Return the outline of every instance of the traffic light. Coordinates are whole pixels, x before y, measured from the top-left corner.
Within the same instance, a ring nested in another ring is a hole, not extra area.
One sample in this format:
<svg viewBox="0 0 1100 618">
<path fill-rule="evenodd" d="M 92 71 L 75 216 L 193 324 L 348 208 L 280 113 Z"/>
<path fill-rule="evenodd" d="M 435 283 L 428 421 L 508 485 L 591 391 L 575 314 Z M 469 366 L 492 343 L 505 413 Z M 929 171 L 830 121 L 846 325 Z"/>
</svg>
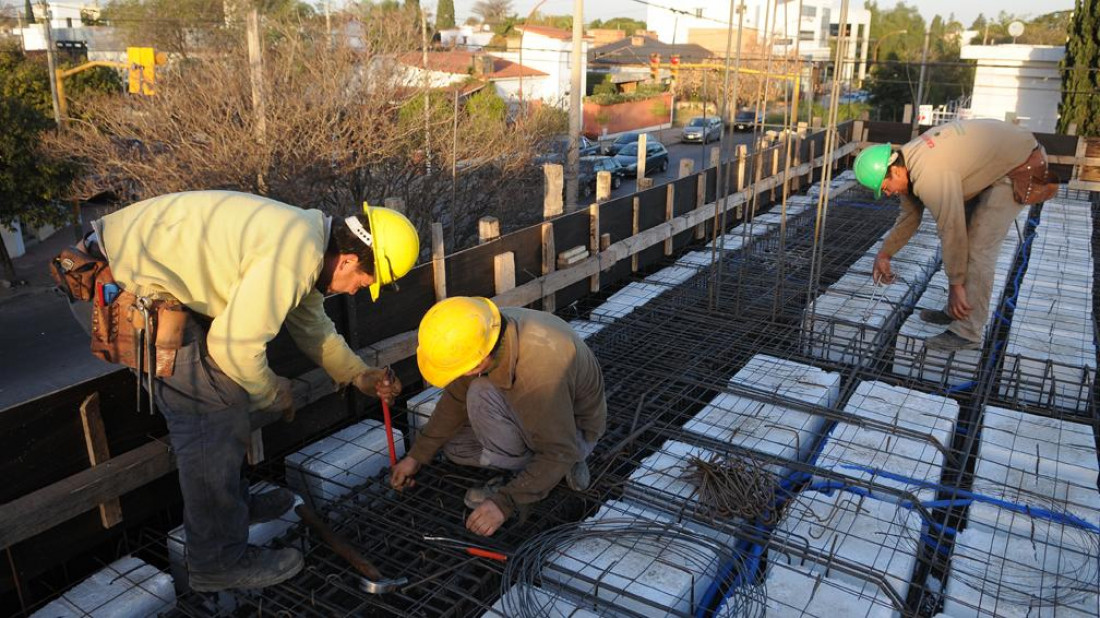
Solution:
<svg viewBox="0 0 1100 618">
<path fill-rule="evenodd" d="M 166 63 L 166 55 L 162 53 L 158 54 L 152 47 L 128 47 L 127 51 L 128 69 L 128 91 L 132 94 L 138 94 L 151 95 L 155 94 L 155 67 Z"/>
<path fill-rule="evenodd" d="M 659 82 L 660 72 L 660 53 L 650 53 L 650 68 L 651 78 L 654 83 Z"/>
<path fill-rule="evenodd" d="M 670 57 L 670 68 L 671 78 L 674 83 L 678 80 L 678 75 L 680 63 L 680 58 L 679 54 L 672 54 Z"/>
</svg>

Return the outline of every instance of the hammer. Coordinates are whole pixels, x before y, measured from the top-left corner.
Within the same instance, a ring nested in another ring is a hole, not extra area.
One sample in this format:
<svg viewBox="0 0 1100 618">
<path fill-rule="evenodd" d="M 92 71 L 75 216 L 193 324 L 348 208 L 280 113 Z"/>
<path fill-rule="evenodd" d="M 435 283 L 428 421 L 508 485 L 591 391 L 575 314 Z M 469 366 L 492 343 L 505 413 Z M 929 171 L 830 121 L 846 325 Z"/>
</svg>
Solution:
<svg viewBox="0 0 1100 618">
<path fill-rule="evenodd" d="M 295 507 L 295 511 L 303 521 L 317 532 L 325 543 L 338 555 L 343 558 L 362 575 L 359 584 L 361 590 L 369 594 L 380 594 L 390 592 L 406 584 L 408 579 L 404 577 L 393 579 L 383 579 L 381 574 L 375 566 L 367 560 L 353 547 L 344 539 L 331 529 L 315 511 L 304 503 Z"/>
</svg>

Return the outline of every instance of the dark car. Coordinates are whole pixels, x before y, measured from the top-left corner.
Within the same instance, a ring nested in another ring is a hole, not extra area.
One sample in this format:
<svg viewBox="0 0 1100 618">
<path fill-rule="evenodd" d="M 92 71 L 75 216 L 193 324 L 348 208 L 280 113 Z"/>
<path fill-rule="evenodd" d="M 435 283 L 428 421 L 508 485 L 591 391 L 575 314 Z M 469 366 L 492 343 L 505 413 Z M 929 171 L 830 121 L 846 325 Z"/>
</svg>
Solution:
<svg viewBox="0 0 1100 618">
<path fill-rule="evenodd" d="M 560 136 L 552 138 L 547 145 L 541 149 L 541 153 L 535 157 L 535 162 L 540 164 L 549 163 L 564 163 L 567 155 L 569 144 L 568 136 Z M 579 153 L 581 157 L 586 156 L 599 154 L 599 144 L 590 140 L 583 135 L 579 137 Z"/>
<path fill-rule="evenodd" d="M 646 170 L 647 174 L 652 171 L 663 173 L 668 169 L 669 155 L 667 149 L 659 142 L 647 140 L 646 149 Z M 639 143 L 626 144 L 614 158 L 623 167 L 625 174 L 632 175 L 637 174 L 638 149 Z"/>
<path fill-rule="evenodd" d="M 606 156 L 587 156 L 581 158 L 578 173 L 578 179 L 579 193 L 587 198 L 596 192 L 597 174 L 603 170 L 611 173 L 611 188 L 616 189 L 620 187 L 626 172 L 615 158 Z"/>
<path fill-rule="evenodd" d="M 684 128 L 681 135 L 681 142 L 700 142 L 705 144 L 712 140 L 720 140 L 722 133 L 722 122 L 719 117 L 711 116 L 706 117 L 698 117 L 692 118 Z"/>
<path fill-rule="evenodd" d="M 736 113 L 733 124 L 734 130 L 752 130 L 756 125 L 763 124 L 764 118 L 763 113 L 757 113 L 752 110 L 741 110 Z"/>
<path fill-rule="evenodd" d="M 623 133 L 616 137 L 614 141 L 604 147 L 604 154 L 613 156 L 619 153 L 621 149 L 628 145 L 637 143 L 640 133 L 638 132 L 626 132 L 628 133 Z"/>
</svg>

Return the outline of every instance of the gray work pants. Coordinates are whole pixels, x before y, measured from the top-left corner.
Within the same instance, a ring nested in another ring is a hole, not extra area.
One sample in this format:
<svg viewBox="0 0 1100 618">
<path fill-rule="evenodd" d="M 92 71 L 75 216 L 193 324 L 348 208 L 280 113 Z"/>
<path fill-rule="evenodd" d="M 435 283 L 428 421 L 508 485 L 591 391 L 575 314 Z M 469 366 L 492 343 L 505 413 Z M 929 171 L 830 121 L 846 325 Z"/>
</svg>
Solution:
<svg viewBox="0 0 1100 618">
<path fill-rule="evenodd" d="M 517 414 L 508 402 L 503 393 L 486 378 L 478 378 L 473 380 L 467 393 L 467 410 L 469 421 L 444 447 L 444 453 L 449 460 L 462 465 L 516 471 L 524 469 L 534 454 L 529 435 L 525 430 Z M 594 448 L 595 443 L 586 442 L 579 428 L 576 432 L 578 449 L 581 459 L 587 458 Z"/>
<path fill-rule="evenodd" d="M 996 265 L 1003 240 L 1014 220 L 1024 206 L 1014 202 L 1010 181 L 1006 178 L 999 181 L 981 193 L 967 225 L 968 249 L 968 264 L 965 288 L 971 311 L 968 318 L 954 321 L 947 330 L 970 341 L 981 341 L 989 313 Z"/>
</svg>

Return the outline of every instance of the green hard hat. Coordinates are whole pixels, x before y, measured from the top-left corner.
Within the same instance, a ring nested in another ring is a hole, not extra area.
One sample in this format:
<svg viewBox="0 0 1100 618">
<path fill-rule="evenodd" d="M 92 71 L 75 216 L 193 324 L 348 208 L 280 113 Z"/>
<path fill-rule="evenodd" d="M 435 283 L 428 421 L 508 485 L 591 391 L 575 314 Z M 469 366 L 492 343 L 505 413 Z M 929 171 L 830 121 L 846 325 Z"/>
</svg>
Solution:
<svg viewBox="0 0 1100 618">
<path fill-rule="evenodd" d="M 854 165 L 854 173 L 859 183 L 873 191 L 876 199 L 881 198 L 881 188 L 886 175 L 892 151 L 891 143 L 873 145 L 865 149 L 857 156 Z"/>
</svg>

